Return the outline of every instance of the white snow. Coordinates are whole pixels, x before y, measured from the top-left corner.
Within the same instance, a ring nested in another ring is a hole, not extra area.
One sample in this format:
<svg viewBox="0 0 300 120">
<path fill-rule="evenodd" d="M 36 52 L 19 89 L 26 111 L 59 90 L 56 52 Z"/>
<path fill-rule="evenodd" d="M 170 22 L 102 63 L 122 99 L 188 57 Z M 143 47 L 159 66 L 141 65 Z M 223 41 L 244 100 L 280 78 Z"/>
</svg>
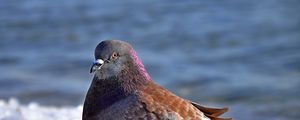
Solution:
<svg viewBox="0 0 300 120">
<path fill-rule="evenodd" d="M 82 105 L 71 107 L 62 107 L 46 106 L 42 106 L 36 103 L 30 103 L 27 105 L 22 105 L 15 99 L 13 98 L 7 101 L 3 100 L 0 99 L 0 120 L 81 120 L 82 110 Z"/>
</svg>

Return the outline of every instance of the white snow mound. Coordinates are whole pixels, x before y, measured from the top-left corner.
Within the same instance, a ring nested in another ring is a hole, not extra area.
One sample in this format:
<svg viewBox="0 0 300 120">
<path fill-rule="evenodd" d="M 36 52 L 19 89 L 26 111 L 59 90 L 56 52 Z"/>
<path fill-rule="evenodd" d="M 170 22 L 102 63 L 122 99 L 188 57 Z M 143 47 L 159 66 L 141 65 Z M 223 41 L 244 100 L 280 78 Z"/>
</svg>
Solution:
<svg viewBox="0 0 300 120">
<path fill-rule="evenodd" d="M 23 105 L 19 104 L 18 100 L 17 100 L 13 98 L 7 101 L 3 100 L 0 99 L 0 120 L 81 120 L 82 110 L 82 105 L 71 107 L 60 107 L 46 106 L 42 106 L 36 103 L 30 103 L 27 105 Z"/>
</svg>

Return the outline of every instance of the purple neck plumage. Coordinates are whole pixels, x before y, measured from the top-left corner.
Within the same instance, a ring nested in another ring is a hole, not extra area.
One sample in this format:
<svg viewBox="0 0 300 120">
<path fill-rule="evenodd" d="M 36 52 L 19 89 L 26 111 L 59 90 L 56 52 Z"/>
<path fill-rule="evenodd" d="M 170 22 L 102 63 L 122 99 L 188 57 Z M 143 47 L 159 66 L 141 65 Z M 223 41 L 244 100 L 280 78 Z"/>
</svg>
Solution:
<svg viewBox="0 0 300 120">
<path fill-rule="evenodd" d="M 135 68 L 138 70 L 140 75 L 144 77 L 145 80 L 150 80 L 151 82 L 151 78 L 145 69 L 144 66 L 137 56 L 137 53 L 132 49 L 131 48 L 130 53 L 131 57 L 134 64 L 135 64 Z"/>
</svg>

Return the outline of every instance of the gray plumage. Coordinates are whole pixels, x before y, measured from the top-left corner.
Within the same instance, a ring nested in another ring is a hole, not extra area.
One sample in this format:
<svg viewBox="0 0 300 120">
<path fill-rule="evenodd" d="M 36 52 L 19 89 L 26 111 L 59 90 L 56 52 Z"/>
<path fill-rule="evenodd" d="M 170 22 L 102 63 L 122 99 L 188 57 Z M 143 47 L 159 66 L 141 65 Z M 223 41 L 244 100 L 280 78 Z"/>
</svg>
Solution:
<svg viewBox="0 0 300 120">
<path fill-rule="evenodd" d="M 165 120 L 181 120 L 185 119 L 208 120 L 230 120 L 217 117 L 228 110 L 225 109 L 206 108 L 179 97 L 169 91 L 154 83 L 138 58 L 135 51 L 128 43 L 117 40 L 107 40 L 98 44 L 95 50 L 95 62 L 91 68 L 91 72 L 96 72 L 86 97 L 83 110 L 83 120 L 116 120 L 139 119 L 143 119 L 154 120 L 158 119 Z"/>
</svg>

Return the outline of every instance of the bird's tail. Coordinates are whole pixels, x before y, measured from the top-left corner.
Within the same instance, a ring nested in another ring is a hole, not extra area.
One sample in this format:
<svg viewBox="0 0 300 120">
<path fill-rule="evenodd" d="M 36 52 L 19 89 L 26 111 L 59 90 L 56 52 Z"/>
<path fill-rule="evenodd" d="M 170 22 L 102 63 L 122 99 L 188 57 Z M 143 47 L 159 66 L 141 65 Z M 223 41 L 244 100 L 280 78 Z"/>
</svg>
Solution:
<svg viewBox="0 0 300 120">
<path fill-rule="evenodd" d="M 205 116 L 209 117 L 211 120 L 232 120 L 232 118 L 218 118 L 219 116 L 228 111 L 228 108 L 212 108 L 204 107 L 196 103 L 192 102 L 190 103 L 193 105 L 205 114 Z"/>
</svg>

